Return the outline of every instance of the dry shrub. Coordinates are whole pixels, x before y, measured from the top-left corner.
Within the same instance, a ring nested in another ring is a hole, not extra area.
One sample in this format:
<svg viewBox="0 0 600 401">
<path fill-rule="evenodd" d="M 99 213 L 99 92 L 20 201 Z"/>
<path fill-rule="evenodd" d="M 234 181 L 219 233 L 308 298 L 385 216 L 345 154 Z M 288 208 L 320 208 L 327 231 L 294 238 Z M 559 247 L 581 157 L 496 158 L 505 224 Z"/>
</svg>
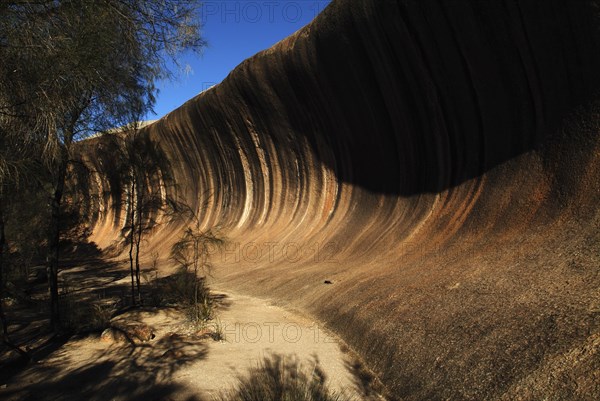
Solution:
<svg viewBox="0 0 600 401">
<path fill-rule="evenodd" d="M 239 378 L 238 384 L 230 391 L 222 393 L 216 400 L 221 401 L 278 401 L 282 400 L 289 401 L 348 401 L 352 399 L 341 394 L 329 391 L 325 384 L 326 378 L 317 360 L 311 370 L 305 370 L 296 357 L 287 357 L 279 355 L 274 355 L 264 359 L 260 365 L 250 371 L 248 376 Z"/>
</svg>

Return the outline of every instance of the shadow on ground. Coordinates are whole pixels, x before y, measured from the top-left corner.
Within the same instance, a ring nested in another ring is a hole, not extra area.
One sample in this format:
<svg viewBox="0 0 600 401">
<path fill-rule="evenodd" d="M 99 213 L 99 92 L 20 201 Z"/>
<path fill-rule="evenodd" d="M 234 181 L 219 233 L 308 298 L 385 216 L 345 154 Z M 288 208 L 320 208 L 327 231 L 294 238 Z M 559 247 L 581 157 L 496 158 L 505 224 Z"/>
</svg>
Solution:
<svg viewBox="0 0 600 401">
<path fill-rule="evenodd" d="M 168 333 L 159 338 L 153 338 L 146 342 L 141 343 L 132 339 L 120 342 L 105 339 L 97 335 L 75 336 L 68 338 L 52 338 L 45 344 L 31 351 L 32 359 L 29 363 L 13 363 L 7 370 L 3 367 L 0 373 L 0 385 L 7 386 L 0 389 L 0 398 L 7 401 L 16 400 L 167 400 L 202 400 L 183 385 L 177 382 L 175 376 L 178 371 L 194 363 L 205 359 L 208 353 L 208 345 L 197 337 Z"/>
<path fill-rule="evenodd" d="M 306 365 L 302 363 L 296 355 L 286 355 L 273 353 L 263 358 L 261 362 L 246 375 L 238 377 L 238 381 L 235 387 L 228 391 L 223 391 L 216 399 L 220 401 L 235 401 L 258 400 L 268 401 L 291 400 L 334 401 L 350 401 L 354 399 L 338 392 L 330 391 L 327 385 L 327 376 L 321 368 L 318 357 L 314 356 L 310 364 Z"/>
<path fill-rule="evenodd" d="M 32 268 L 28 282 L 15 287 L 11 305 L 6 308 L 9 325 L 9 336 L 13 343 L 27 351 L 29 358 L 24 358 L 8 348 L 0 348 L 0 400 L 167 400 L 172 399 L 195 401 L 200 399 L 172 380 L 175 373 L 182 368 L 207 356 L 208 346 L 192 337 L 168 335 L 143 343 L 128 340 L 124 343 L 104 342 L 99 335 L 114 316 L 129 308 L 127 296 L 131 293 L 130 274 L 124 262 L 105 260 L 101 251 L 95 244 L 87 242 L 71 242 L 62 248 L 59 280 L 62 320 L 66 334 L 54 335 L 49 328 L 47 286 L 42 265 Z"/>
</svg>

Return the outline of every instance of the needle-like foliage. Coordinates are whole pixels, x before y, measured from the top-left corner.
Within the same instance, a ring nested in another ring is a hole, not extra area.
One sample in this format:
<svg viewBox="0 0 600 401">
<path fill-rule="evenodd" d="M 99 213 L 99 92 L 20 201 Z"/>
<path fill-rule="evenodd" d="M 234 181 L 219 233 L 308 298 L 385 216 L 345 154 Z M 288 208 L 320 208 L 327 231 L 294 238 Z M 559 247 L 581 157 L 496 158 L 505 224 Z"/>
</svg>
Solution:
<svg viewBox="0 0 600 401">
<path fill-rule="evenodd" d="M 44 164 L 51 172 L 50 208 L 52 217 L 48 229 L 48 272 L 51 301 L 51 320 L 54 328 L 59 329 L 58 288 L 57 281 L 58 267 L 59 219 L 67 172 L 73 156 L 73 144 L 79 140 L 141 119 L 154 105 L 157 80 L 173 77 L 168 65 L 177 65 L 177 55 L 186 50 L 198 51 L 205 45 L 200 34 L 200 1 L 190 0 L 16 0 L 0 2 L 0 136 L 16 139 L 10 141 L 0 140 L 0 173 L 5 177 L 14 176 L 19 160 L 6 144 L 16 142 L 21 147 L 33 142 L 40 151 L 33 157 Z"/>
</svg>

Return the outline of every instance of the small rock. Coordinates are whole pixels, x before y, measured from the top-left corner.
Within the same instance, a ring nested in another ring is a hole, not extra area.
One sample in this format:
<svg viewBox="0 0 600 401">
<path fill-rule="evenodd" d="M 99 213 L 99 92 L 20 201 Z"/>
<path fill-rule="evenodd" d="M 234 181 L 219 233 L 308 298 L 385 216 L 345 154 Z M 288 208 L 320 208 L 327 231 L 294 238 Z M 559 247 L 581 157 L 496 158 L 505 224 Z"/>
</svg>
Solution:
<svg viewBox="0 0 600 401">
<path fill-rule="evenodd" d="M 113 337 L 113 333 L 111 328 L 106 328 L 108 329 L 103 330 L 100 336 L 100 341 L 105 342 L 113 342 L 114 338 Z"/>
<path fill-rule="evenodd" d="M 113 343 L 128 342 L 125 334 L 119 330 L 117 330 L 113 328 L 106 328 L 102 333 L 99 339 L 103 342 Z"/>
<path fill-rule="evenodd" d="M 144 324 L 140 324 L 138 325 L 132 325 L 120 327 L 113 327 L 105 329 L 102 333 L 100 339 L 105 342 L 115 342 L 119 343 L 132 342 L 136 343 L 147 342 L 155 338 L 155 335 L 150 327 Z"/>
<path fill-rule="evenodd" d="M 125 327 L 125 330 L 131 339 L 135 341 L 137 340 L 142 342 L 146 342 L 151 340 L 155 338 L 155 335 L 150 327 L 144 324 L 140 325 Z"/>
</svg>

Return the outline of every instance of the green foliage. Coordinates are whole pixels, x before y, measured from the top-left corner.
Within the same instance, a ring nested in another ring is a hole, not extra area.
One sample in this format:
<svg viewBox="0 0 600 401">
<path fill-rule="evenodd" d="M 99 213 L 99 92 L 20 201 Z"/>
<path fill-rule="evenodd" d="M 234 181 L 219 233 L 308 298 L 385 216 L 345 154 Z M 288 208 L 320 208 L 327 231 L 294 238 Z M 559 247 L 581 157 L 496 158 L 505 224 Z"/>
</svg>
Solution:
<svg viewBox="0 0 600 401">
<path fill-rule="evenodd" d="M 208 274 L 211 267 L 209 260 L 209 256 L 214 250 L 223 245 L 224 241 L 220 236 L 211 230 L 204 231 L 200 230 L 197 222 L 195 227 L 190 226 L 183 231 L 179 240 L 172 246 L 171 253 L 171 258 L 180 266 L 186 270 L 191 269 L 196 275 L 201 274 Z"/>
<path fill-rule="evenodd" d="M 153 106 L 156 80 L 172 76 L 166 60 L 177 61 L 176 56 L 185 49 L 198 50 L 205 46 L 200 34 L 199 18 L 200 2 L 187 0 L 62 0 L 41 2 L 7 1 L 0 4 L 0 59 L 4 60 L 0 68 L 0 111 L 12 121 L 11 128 L 20 128 L 19 133 L 46 142 L 46 155 L 52 159 L 57 156 L 56 150 L 72 140 L 129 123 Z"/>
<path fill-rule="evenodd" d="M 46 232 L 42 229 L 47 226 L 50 217 L 47 208 L 47 193 L 42 186 L 35 182 L 31 182 L 26 184 L 24 183 L 12 191 L 10 197 L 5 199 L 4 206 L 4 213 L 6 228 L 6 235 L 8 243 L 8 252 L 12 257 L 13 260 L 18 259 L 22 261 L 41 261 L 45 256 L 45 250 Z"/>
<path fill-rule="evenodd" d="M 210 290 L 204 277 L 199 277 L 184 267 L 180 267 L 178 271 L 163 281 L 160 292 L 162 293 L 162 301 L 167 304 L 176 304 L 182 307 L 189 321 L 195 325 L 202 325 L 213 317 L 213 302 L 210 295 Z"/>
<path fill-rule="evenodd" d="M 209 320 L 212 316 L 213 306 L 209 290 L 206 284 L 206 277 L 210 269 L 209 257 L 212 249 L 221 245 L 224 241 L 211 231 L 200 231 L 197 223 L 195 228 L 189 227 L 184 230 L 179 240 L 172 246 L 171 257 L 179 266 L 179 271 L 173 277 L 174 288 L 172 290 L 179 295 L 179 299 L 183 305 L 190 320 L 194 323 L 198 323 Z"/>
<path fill-rule="evenodd" d="M 43 161 L 50 175 L 49 185 L 51 217 L 42 231 L 47 234 L 48 262 L 52 325 L 57 328 L 59 324 L 58 291 L 58 268 L 61 208 L 68 171 L 74 160 L 74 142 L 139 120 L 153 107 L 157 79 L 172 77 L 168 61 L 176 61 L 176 55 L 185 50 L 199 50 L 205 45 L 200 35 L 199 17 L 200 2 L 195 0 L 91 0 L 13 1 L 0 1 L 0 124 L 0 218 L 2 213 L 3 198 L 12 194 L 3 187 L 22 173 L 30 180 L 35 173 L 24 168 L 28 161 Z M 139 268 L 137 279 L 139 288 Z"/>
</svg>

